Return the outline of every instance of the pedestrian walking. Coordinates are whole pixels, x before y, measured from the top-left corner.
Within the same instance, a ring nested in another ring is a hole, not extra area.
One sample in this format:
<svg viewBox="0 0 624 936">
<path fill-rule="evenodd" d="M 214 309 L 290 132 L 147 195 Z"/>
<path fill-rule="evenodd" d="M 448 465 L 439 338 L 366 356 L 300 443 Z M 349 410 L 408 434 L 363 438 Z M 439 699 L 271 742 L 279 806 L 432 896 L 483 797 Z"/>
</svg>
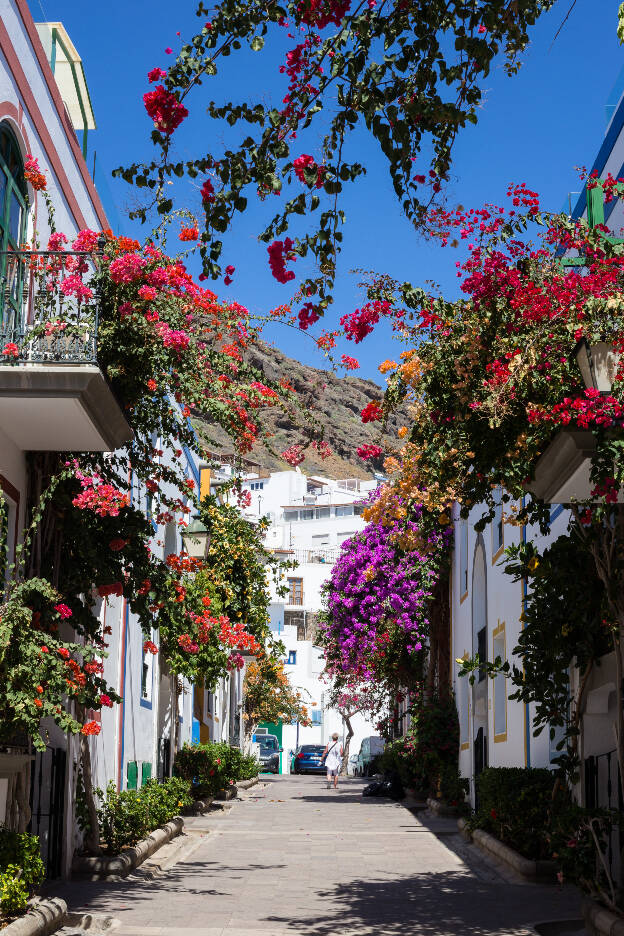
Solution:
<svg viewBox="0 0 624 936">
<path fill-rule="evenodd" d="M 339 741 L 339 736 L 336 731 L 332 736 L 332 740 L 327 745 L 323 754 L 323 759 L 327 772 L 327 789 L 330 789 L 333 780 L 334 789 L 337 789 L 339 772 L 342 766 L 343 754 L 343 748 Z"/>
</svg>

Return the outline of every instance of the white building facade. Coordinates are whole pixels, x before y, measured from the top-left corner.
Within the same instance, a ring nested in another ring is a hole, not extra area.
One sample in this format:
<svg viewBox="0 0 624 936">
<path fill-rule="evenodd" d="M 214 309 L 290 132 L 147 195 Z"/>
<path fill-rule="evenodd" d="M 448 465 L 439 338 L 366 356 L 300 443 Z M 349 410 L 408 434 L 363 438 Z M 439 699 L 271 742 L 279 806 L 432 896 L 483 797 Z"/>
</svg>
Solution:
<svg viewBox="0 0 624 936">
<path fill-rule="evenodd" d="M 301 744 L 326 744 L 335 730 L 344 739 L 346 730 L 341 715 L 327 704 L 328 683 L 322 680 L 324 660 L 321 652 L 314 642 L 318 614 L 322 605 L 321 591 L 340 552 L 340 545 L 365 527 L 362 504 L 377 485 L 378 481 L 354 479 L 335 480 L 319 476 L 309 477 L 297 469 L 270 473 L 247 473 L 243 487 L 250 493 L 251 503 L 243 514 L 249 518 L 269 517 L 270 523 L 264 543 L 278 558 L 296 562 L 298 567 L 286 571 L 283 581 L 288 593 L 281 598 L 272 583 L 271 630 L 285 646 L 285 668 L 292 685 L 300 690 L 312 720 L 312 725 L 283 725 L 281 739 L 283 750 L 281 768 L 284 773 L 289 771 L 292 752 Z M 374 725 L 361 714 L 352 719 L 353 736 L 349 752 L 358 753 L 362 738 L 378 734 Z"/>
</svg>

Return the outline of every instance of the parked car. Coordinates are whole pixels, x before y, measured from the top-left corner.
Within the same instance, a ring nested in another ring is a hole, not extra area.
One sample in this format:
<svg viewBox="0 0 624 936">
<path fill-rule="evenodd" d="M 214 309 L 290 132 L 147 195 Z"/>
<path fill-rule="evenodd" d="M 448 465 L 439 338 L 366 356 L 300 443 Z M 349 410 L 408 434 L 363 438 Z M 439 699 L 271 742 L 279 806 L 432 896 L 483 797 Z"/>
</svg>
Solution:
<svg viewBox="0 0 624 936">
<path fill-rule="evenodd" d="M 369 775 L 369 768 L 372 760 L 383 752 L 385 745 L 383 738 L 376 736 L 371 736 L 363 739 L 361 745 L 356 767 L 356 776 L 360 776 L 364 777 Z"/>
<path fill-rule="evenodd" d="M 275 735 L 265 734 L 257 734 L 254 739 L 259 745 L 259 758 L 262 772 L 267 772 L 279 774 L 280 760 L 280 753 L 284 749 L 280 747 L 278 739 Z"/>
<path fill-rule="evenodd" d="M 325 749 L 324 745 L 315 745 L 307 744 L 298 746 L 294 753 L 291 764 L 291 773 L 297 774 L 310 773 L 325 773 L 325 768 L 322 760 L 322 756 Z"/>
<path fill-rule="evenodd" d="M 357 776 L 356 772 L 358 760 L 358 754 L 351 754 L 349 757 L 347 767 L 347 776 Z"/>
</svg>

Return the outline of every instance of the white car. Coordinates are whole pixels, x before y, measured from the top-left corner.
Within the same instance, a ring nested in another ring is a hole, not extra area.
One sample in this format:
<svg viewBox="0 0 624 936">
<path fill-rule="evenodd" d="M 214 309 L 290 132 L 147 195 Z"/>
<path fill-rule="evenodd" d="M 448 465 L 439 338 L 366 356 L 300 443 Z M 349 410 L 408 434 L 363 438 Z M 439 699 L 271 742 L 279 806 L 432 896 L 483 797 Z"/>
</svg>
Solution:
<svg viewBox="0 0 624 936">
<path fill-rule="evenodd" d="M 357 776 L 356 769 L 357 768 L 358 756 L 357 754 L 350 754 L 347 765 L 347 776 Z"/>
</svg>

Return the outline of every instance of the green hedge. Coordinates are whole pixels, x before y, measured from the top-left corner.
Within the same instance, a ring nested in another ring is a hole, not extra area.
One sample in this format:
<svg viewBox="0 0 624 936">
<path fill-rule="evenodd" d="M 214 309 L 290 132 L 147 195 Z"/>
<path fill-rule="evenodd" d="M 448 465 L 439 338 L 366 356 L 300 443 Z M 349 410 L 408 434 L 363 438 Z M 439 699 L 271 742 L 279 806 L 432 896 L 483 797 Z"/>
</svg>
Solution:
<svg viewBox="0 0 624 936">
<path fill-rule="evenodd" d="M 552 772 L 545 768 L 491 767 L 483 770 L 476 781 L 478 808 L 471 820 L 471 828 L 482 828 L 527 858 L 534 860 L 552 857 L 552 851 L 549 840 L 549 833 L 553 802 L 552 798 L 555 778 Z"/>
<path fill-rule="evenodd" d="M 252 756 L 242 754 L 238 748 L 231 747 L 227 742 L 211 742 L 202 744 L 186 745 L 177 753 L 174 766 L 174 773 L 192 784 L 193 793 L 196 797 L 213 796 L 219 791 L 226 788 L 231 784 L 256 777 L 259 770 L 258 761 Z"/>
<path fill-rule="evenodd" d="M 0 909 L 3 914 L 12 915 L 23 913 L 27 908 L 27 901 L 32 889 L 43 881 L 45 870 L 40 854 L 39 840 L 36 836 L 9 830 L 0 826 Z"/>
<path fill-rule="evenodd" d="M 404 787 L 415 790 L 423 795 L 435 797 L 440 795 L 447 803 L 460 806 L 463 802 L 468 782 L 460 777 L 458 768 L 459 746 L 459 724 L 455 703 L 452 697 L 442 699 L 434 697 L 411 708 L 411 727 L 405 735 L 387 745 L 383 754 L 376 759 L 371 771 L 377 770 L 398 776 Z"/>
<path fill-rule="evenodd" d="M 105 795 L 98 790 L 101 805 L 98 811 L 98 821 L 102 847 L 109 854 L 117 854 L 125 847 L 131 846 L 157 828 L 170 821 L 192 802 L 191 784 L 178 776 L 161 782 L 149 780 L 138 790 L 117 791 L 115 784 L 111 781 L 107 788 Z"/>
</svg>

